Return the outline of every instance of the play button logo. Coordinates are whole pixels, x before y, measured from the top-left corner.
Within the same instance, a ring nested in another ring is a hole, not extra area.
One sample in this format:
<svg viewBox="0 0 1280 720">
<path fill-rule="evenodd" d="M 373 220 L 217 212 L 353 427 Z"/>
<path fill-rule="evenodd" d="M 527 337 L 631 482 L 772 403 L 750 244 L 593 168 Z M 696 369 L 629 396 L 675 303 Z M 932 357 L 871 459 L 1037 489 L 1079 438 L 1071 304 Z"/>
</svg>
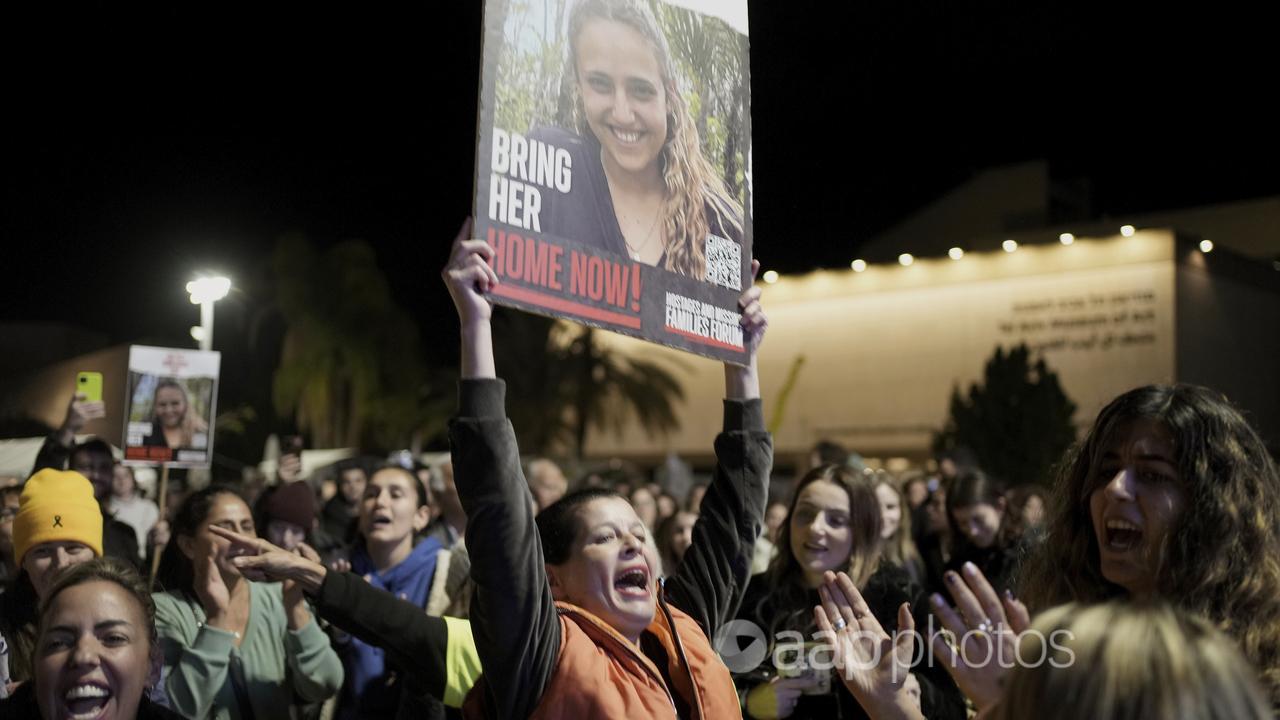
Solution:
<svg viewBox="0 0 1280 720">
<path fill-rule="evenodd" d="M 744 673 L 755 669 L 764 661 L 768 654 L 768 647 L 763 630 L 750 620 L 733 620 L 722 626 L 714 640 L 714 646 L 721 659 L 729 670 L 734 673 Z"/>
</svg>

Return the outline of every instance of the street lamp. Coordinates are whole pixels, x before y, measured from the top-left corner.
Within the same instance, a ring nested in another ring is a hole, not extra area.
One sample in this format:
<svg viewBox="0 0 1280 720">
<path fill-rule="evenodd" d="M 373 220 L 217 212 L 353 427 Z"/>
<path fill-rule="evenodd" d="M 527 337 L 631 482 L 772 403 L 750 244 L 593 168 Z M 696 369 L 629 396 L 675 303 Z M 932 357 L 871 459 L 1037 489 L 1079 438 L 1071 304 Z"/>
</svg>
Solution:
<svg viewBox="0 0 1280 720">
<path fill-rule="evenodd" d="M 215 277 L 201 277 L 187 283 L 186 289 L 190 296 L 190 302 L 201 306 L 201 325 L 192 328 L 192 335 L 199 343 L 200 350 L 207 351 L 212 349 L 214 304 L 218 300 L 223 299 L 229 292 L 232 282 L 226 277 L 219 276 Z"/>
</svg>

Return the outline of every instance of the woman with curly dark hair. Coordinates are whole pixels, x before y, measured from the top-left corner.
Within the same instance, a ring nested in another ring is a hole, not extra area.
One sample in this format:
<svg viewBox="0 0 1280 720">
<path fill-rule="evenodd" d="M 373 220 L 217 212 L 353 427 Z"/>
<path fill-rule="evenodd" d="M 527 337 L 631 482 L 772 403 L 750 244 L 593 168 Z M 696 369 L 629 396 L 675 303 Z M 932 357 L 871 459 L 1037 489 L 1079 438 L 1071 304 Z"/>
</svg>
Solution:
<svg viewBox="0 0 1280 720">
<path fill-rule="evenodd" d="M 1067 461 L 1048 513 L 1046 540 L 1022 574 L 1023 599 L 1032 611 L 1069 601 L 1098 601 L 1112 598 L 1158 596 L 1209 620 L 1235 639 L 1269 688 L 1274 703 L 1280 703 L 1280 525 L 1280 473 L 1257 432 L 1223 394 L 1197 385 L 1147 386 L 1121 395 L 1102 411 L 1085 441 Z"/>
<path fill-rule="evenodd" d="M 1065 458 L 1047 513 L 1044 539 L 1029 556 L 1018 578 L 1022 600 L 1033 613 L 1067 602 L 1092 603 L 1110 600 L 1164 600 L 1179 610 L 1207 620 L 1231 637 L 1257 672 L 1274 705 L 1280 707 L 1280 525 L 1280 475 L 1261 438 L 1229 400 L 1216 391 L 1194 385 L 1152 386 L 1132 390 L 1116 398 L 1100 413 L 1084 441 Z M 1013 618 L 1014 600 L 997 601 L 990 584 L 967 570 L 964 578 L 948 578 L 960 615 L 935 600 L 935 608 L 961 630 L 1005 622 L 1006 609 Z M 961 664 L 952 674 L 981 708 L 998 698 L 998 667 L 973 668 Z"/>
</svg>

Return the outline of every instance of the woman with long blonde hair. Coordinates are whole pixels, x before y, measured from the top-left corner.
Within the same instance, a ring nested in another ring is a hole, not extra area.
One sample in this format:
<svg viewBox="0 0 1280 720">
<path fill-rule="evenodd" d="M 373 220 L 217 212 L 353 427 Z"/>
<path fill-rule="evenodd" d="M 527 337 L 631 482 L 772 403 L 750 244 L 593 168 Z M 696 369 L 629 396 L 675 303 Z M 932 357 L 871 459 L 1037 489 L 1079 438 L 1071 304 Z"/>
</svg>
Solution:
<svg viewBox="0 0 1280 720">
<path fill-rule="evenodd" d="M 696 279 L 739 290 L 747 261 L 741 251 L 744 231 L 743 209 L 703 153 L 698 128 L 682 91 L 667 39 L 648 4 L 638 0 L 578 0 L 569 15 L 566 73 L 570 73 L 576 134 L 543 127 L 531 133 L 532 138 L 572 152 L 573 191 L 563 198 L 547 192 L 542 210 L 542 230 Z"/>
<path fill-rule="evenodd" d="M 882 522 L 881 537 L 883 542 L 882 550 L 885 561 L 904 569 L 917 584 L 924 586 L 926 574 L 923 560 L 915 545 L 912 534 L 911 515 L 906 506 L 904 495 L 897 484 L 887 476 L 876 479 L 875 492 L 880 505 Z"/>
<path fill-rule="evenodd" d="M 1018 649 L 1022 661 L 1009 674 L 1006 692 L 988 718 L 992 720 L 1011 720 L 1030 717 L 1047 720 L 1087 717 L 1099 720 L 1162 720 L 1166 718 L 1197 718 L 1201 720 L 1264 720 L 1273 716 L 1254 672 L 1230 640 L 1203 619 L 1160 604 L 1113 602 L 1092 606 L 1071 604 L 1054 608 L 1040 615 Z"/>
</svg>

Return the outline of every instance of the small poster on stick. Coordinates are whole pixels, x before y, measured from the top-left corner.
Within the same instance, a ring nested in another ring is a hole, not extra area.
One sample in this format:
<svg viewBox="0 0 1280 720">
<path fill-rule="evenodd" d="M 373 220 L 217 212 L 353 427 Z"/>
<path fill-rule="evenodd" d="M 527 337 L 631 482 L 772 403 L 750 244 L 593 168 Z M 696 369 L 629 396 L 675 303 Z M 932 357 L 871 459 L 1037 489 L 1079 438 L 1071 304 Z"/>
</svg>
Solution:
<svg viewBox="0 0 1280 720">
<path fill-rule="evenodd" d="M 476 234 L 494 247 L 497 303 L 602 327 L 728 362 L 746 362 L 737 299 L 749 282 L 752 252 L 750 79 L 746 0 L 486 0 L 475 192 Z"/>
<path fill-rule="evenodd" d="M 208 467 L 212 456 L 220 353 L 216 352 L 131 345 L 126 402 L 124 454 L 126 462 L 174 467 Z"/>
</svg>

